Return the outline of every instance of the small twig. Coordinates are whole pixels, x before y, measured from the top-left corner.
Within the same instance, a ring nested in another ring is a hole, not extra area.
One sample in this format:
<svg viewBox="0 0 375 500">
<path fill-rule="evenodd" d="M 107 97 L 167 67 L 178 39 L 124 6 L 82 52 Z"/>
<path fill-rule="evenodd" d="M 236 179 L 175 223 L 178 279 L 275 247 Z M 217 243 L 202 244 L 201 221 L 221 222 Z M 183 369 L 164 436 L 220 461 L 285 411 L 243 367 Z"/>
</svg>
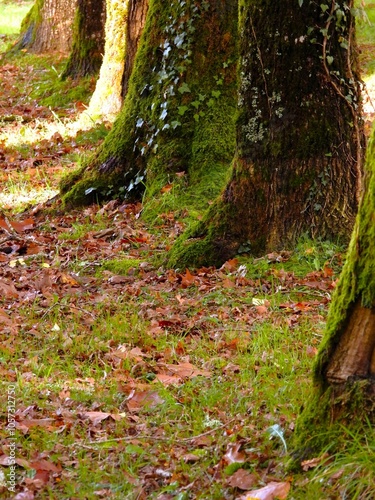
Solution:
<svg viewBox="0 0 375 500">
<path fill-rule="evenodd" d="M 10 240 L 16 239 L 18 239 L 13 236 L 14 235 L 8 234 L 6 237 L 0 240 L 0 245 L 3 245 L 1 244 L 5 243 Z"/>
</svg>

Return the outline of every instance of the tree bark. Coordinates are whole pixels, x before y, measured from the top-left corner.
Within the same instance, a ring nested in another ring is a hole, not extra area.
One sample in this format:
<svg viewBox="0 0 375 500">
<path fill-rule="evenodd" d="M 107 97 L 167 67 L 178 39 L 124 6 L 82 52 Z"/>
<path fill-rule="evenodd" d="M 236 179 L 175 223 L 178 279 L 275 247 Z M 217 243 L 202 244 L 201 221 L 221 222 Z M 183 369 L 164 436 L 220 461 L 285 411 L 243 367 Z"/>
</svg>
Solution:
<svg viewBox="0 0 375 500">
<path fill-rule="evenodd" d="M 237 127 L 237 153 L 233 163 L 232 176 L 222 196 L 212 207 L 202 223 L 182 237 L 173 250 L 168 265 L 180 267 L 213 264 L 219 265 L 239 251 L 248 251 L 255 255 L 292 245 L 301 234 L 307 233 L 313 237 L 349 239 L 357 210 L 360 193 L 361 167 L 365 142 L 361 118 L 360 88 L 357 64 L 354 23 L 351 11 L 352 2 L 333 0 L 322 6 L 317 3 L 304 1 L 300 8 L 295 0 L 287 0 L 280 2 L 258 0 L 244 2 L 241 17 L 241 60 L 240 109 Z"/>
<path fill-rule="evenodd" d="M 94 121 L 114 121 L 119 112 L 128 87 L 128 80 L 131 74 L 140 38 L 143 31 L 149 4 L 149 0 L 107 0 L 107 16 L 105 30 L 105 45 L 104 56 L 98 80 L 86 114 Z"/>
<path fill-rule="evenodd" d="M 36 0 L 34 4 L 22 23 L 21 28 L 21 35 L 13 50 L 27 49 L 34 53 L 57 52 L 68 53 L 72 46 L 72 29 L 77 0 Z"/>
<path fill-rule="evenodd" d="M 63 74 L 63 78 L 71 77 L 73 79 L 95 74 L 99 71 L 103 59 L 105 36 L 104 28 L 106 12 L 105 5 L 105 0 L 78 0 L 73 27 L 73 40 L 72 49 Z"/>
<path fill-rule="evenodd" d="M 124 69 L 122 81 L 122 97 L 125 97 L 128 90 L 129 80 L 133 69 L 135 57 L 138 49 L 139 43 L 144 27 L 146 20 L 149 4 L 149 0 L 145 0 L 141 1 L 137 0 L 129 0 L 128 17 L 126 35 L 126 48 Z"/>
<path fill-rule="evenodd" d="M 297 422 L 295 441 L 297 456 L 307 451 L 311 454 L 318 453 L 327 446 L 327 439 L 332 441 L 335 429 L 338 436 L 342 435 L 342 425 L 355 431 L 357 436 L 362 427 L 375 422 L 375 226 L 374 222 L 375 206 L 375 136 L 373 132 L 367 155 L 364 183 L 364 192 L 344 267 L 330 307 L 324 338 L 318 354 L 314 369 L 314 386 L 311 396 Z"/>
<path fill-rule="evenodd" d="M 166 3 L 160 0 L 151 0 L 145 27 L 141 37 L 122 110 L 103 145 L 81 170 L 64 180 L 61 186 L 65 203 L 83 204 L 108 197 L 121 196 L 134 199 L 142 197 L 146 182 L 149 199 L 156 193 L 160 194 L 160 187 L 167 183 L 169 179 L 176 179 L 175 173 L 183 173 L 192 189 L 210 179 L 214 177 L 214 172 L 227 170 L 234 153 L 235 139 L 234 119 L 237 97 L 237 0 L 204 0 L 198 4 L 193 1 Z M 213 190 L 218 188 L 215 181 Z"/>
</svg>

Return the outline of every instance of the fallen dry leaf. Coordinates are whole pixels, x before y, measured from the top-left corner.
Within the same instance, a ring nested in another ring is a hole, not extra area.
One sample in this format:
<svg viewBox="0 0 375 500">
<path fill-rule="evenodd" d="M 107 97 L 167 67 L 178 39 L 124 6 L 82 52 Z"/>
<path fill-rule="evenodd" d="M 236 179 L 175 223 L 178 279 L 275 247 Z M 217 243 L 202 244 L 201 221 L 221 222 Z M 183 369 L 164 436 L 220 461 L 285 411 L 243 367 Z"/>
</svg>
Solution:
<svg viewBox="0 0 375 500">
<path fill-rule="evenodd" d="M 13 283 L 9 283 L 9 284 L 2 280 L 0 280 L 0 296 L 7 298 L 18 298 L 19 294 Z"/>
<path fill-rule="evenodd" d="M 127 400 L 127 406 L 130 411 L 136 411 L 144 407 L 148 407 L 151 408 L 163 403 L 164 401 L 159 395 L 156 391 L 142 391 L 138 392 L 134 390 L 130 395 Z"/>
<path fill-rule="evenodd" d="M 301 462 L 302 470 L 307 471 L 320 465 L 326 461 L 329 456 L 326 452 L 324 454 L 318 457 L 316 457 L 312 459 L 306 460 Z"/>
<path fill-rule="evenodd" d="M 177 385 L 181 383 L 182 382 L 182 378 L 177 376 L 160 373 L 156 375 L 155 380 L 160 382 L 164 385 L 166 386 L 171 385 Z"/>
<path fill-rule="evenodd" d="M 227 446 L 227 450 L 224 456 L 223 455 L 223 459 L 227 464 L 238 463 L 242 463 L 246 461 L 246 455 L 245 453 L 241 451 L 241 448 L 243 443 L 241 442 L 237 442 L 235 443 L 229 443 Z"/>
<path fill-rule="evenodd" d="M 95 426 L 102 422 L 104 420 L 110 417 L 114 420 L 118 420 L 122 418 L 117 414 L 113 414 L 105 412 L 95 411 L 86 411 L 88 412 L 83 412 L 79 414 L 80 417 L 86 419 L 86 418 L 90 420 L 93 424 Z"/>
<path fill-rule="evenodd" d="M 181 286 L 184 288 L 186 288 L 194 284 L 196 280 L 196 277 L 192 275 L 190 271 L 187 268 L 185 274 L 186 275 L 181 275 Z"/>
<path fill-rule="evenodd" d="M 243 469 L 239 469 L 225 482 L 230 486 L 234 488 L 238 488 L 244 490 L 248 490 L 252 488 L 257 483 L 259 479 L 257 475 L 249 472 L 248 470 Z"/>
<path fill-rule="evenodd" d="M 162 369 L 161 373 L 164 375 L 181 377 L 181 379 L 192 378 L 198 376 L 211 377 L 211 372 L 205 370 L 201 370 L 196 367 L 188 362 L 184 362 L 176 365 L 174 364 L 168 364 L 160 363 L 158 366 Z"/>
<path fill-rule="evenodd" d="M 44 459 L 39 459 L 28 463 L 30 467 L 31 468 L 38 471 L 40 470 L 58 473 L 59 471 L 60 473 L 62 469 L 61 464 L 57 465 L 52 462 L 48 461 Z"/>
<path fill-rule="evenodd" d="M 0 227 L 8 232 L 13 230 L 19 233 L 22 232 L 29 230 L 34 228 L 35 221 L 34 220 L 30 218 L 23 221 L 9 221 L 5 219 L 1 218 L 0 221 Z"/>
<path fill-rule="evenodd" d="M 280 500 L 284 500 L 287 498 L 290 488 L 290 482 L 270 482 L 269 484 L 262 488 L 255 490 L 253 490 L 246 494 L 239 497 L 238 500 L 272 500 L 276 499 Z"/>
</svg>

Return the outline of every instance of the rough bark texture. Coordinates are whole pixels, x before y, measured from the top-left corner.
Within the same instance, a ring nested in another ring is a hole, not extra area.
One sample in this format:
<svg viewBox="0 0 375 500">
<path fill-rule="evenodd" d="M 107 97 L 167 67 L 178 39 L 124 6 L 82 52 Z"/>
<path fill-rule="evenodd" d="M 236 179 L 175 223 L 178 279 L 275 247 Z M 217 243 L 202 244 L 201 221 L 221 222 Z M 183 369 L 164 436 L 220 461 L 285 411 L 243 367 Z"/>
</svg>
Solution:
<svg viewBox="0 0 375 500">
<path fill-rule="evenodd" d="M 72 44 L 72 29 L 77 0 L 36 0 L 33 6 L 25 18 L 21 26 L 21 37 L 13 49 L 17 50 L 25 48 L 35 53 L 53 52 L 55 51 L 67 53 L 71 50 Z"/>
<path fill-rule="evenodd" d="M 126 53 L 122 83 L 122 95 L 124 98 L 128 90 L 129 80 L 133 69 L 135 57 L 146 20 L 149 4 L 149 0 L 129 0 L 127 28 L 126 33 Z"/>
<path fill-rule="evenodd" d="M 124 66 L 127 21 L 128 17 L 128 0 L 106 0 L 106 9 L 105 42 L 104 56 L 95 90 L 91 98 L 89 106 L 85 114 L 89 116 L 91 121 L 113 121 L 120 111 L 122 103 L 122 81 Z M 140 3 L 148 2 L 148 0 L 142 0 Z"/>
<path fill-rule="evenodd" d="M 160 0 L 151 0 L 149 8 L 145 28 L 142 34 L 123 108 L 104 144 L 81 170 L 62 182 L 62 191 L 67 193 L 63 199 L 67 202 L 77 204 L 90 203 L 93 199 L 120 195 L 130 198 L 138 198 L 143 194 L 145 181 L 148 187 L 149 197 L 160 190 L 152 187 L 160 181 L 163 186 L 174 174 L 184 172 L 190 186 L 204 183 L 204 177 L 211 179 L 214 171 L 227 169 L 233 155 L 235 142 L 234 127 L 234 115 L 236 106 L 237 18 L 237 1 L 233 0 L 189 1 L 167 3 Z"/>
<path fill-rule="evenodd" d="M 79 78 L 89 75 L 96 74 L 99 70 L 102 62 L 104 50 L 105 34 L 104 30 L 106 13 L 106 5 L 105 0 L 78 0 L 77 5 L 73 29 L 73 41 L 72 50 L 63 74 L 63 78 L 69 77 L 74 78 Z"/>
<path fill-rule="evenodd" d="M 354 23 L 348 3 L 344 1 L 329 1 L 324 8 L 318 3 L 304 1 L 300 8 L 295 0 L 279 2 L 259 0 L 253 1 L 243 0 L 241 15 L 242 39 L 240 101 L 240 112 L 237 128 L 238 151 L 234 161 L 232 177 L 221 198 L 210 210 L 205 220 L 181 239 L 173 250 L 169 263 L 173 266 L 183 267 L 188 265 L 219 264 L 243 249 L 255 254 L 290 245 L 303 233 L 324 238 L 349 238 L 354 222 L 360 190 L 360 175 L 364 144 L 354 33 Z"/>
<path fill-rule="evenodd" d="M 307 440 L 314 451 L 328 444 L 321 438 L 336 422 L 358 431 L 363 423 L 375 423 L 375 223 L 375 147 L 373 135 L 368 149 L 364 185 L 365 192 L 361 202 L 346 261 L 330 308 L 325 335 L 316 362 L 314 372 L 314 388 L 311 398 L 298 420 L 296 439 L 296 448 L 305 449 Z"/>
</svg>

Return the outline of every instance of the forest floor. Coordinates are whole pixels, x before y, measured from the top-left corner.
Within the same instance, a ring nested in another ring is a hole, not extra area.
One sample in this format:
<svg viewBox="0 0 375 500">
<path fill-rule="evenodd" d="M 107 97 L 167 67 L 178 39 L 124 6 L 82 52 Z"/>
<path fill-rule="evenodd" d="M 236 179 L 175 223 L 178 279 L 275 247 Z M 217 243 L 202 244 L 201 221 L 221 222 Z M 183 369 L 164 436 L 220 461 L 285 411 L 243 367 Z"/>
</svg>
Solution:
<svg viewBox="0 0 375 500">
<path fill-rule="evenodd" d="M 348 448 L 342 453 L 327 452 L 301 464 L 301 472 L 288 472 L 289 449 L 298 414 L 311 389 L 311 369 L 323 333 L 328 308 L 343 262 L 346 249 L 332 243 L 302 239 L 293 251 L 273 253 L 257 259 L 244 255 L 226 262 L 221 268 L 170 270 L 155 265 L 156 258 L 165 252 L 184 228 L 174 213 L 163 213 L 151 227 L 142 222 L 141 205 L 117 201 L 64 213 L 56 197 L 58 180 L 104 139 L 109 123 L 82 131 L 79 119 L 95 83 L 89 79 L 76 83 L 58 81 L 64 60 L 55 55 L 38 57 L 24 53 L 0 61 L 0 343 L 1 403 L 0 498 L 30 499 L 222 499 L 279 498 L 300 499 L 373 498 L 375 479 L 375 439 L 370 430 L 365 447 L 358 436 L 348 435 Z M 367 105 L 367 122 L 372 120 L 373 108 Z M 16 461 L 15 479 L 12 474 L 12 456 Z"/>
</svg>

